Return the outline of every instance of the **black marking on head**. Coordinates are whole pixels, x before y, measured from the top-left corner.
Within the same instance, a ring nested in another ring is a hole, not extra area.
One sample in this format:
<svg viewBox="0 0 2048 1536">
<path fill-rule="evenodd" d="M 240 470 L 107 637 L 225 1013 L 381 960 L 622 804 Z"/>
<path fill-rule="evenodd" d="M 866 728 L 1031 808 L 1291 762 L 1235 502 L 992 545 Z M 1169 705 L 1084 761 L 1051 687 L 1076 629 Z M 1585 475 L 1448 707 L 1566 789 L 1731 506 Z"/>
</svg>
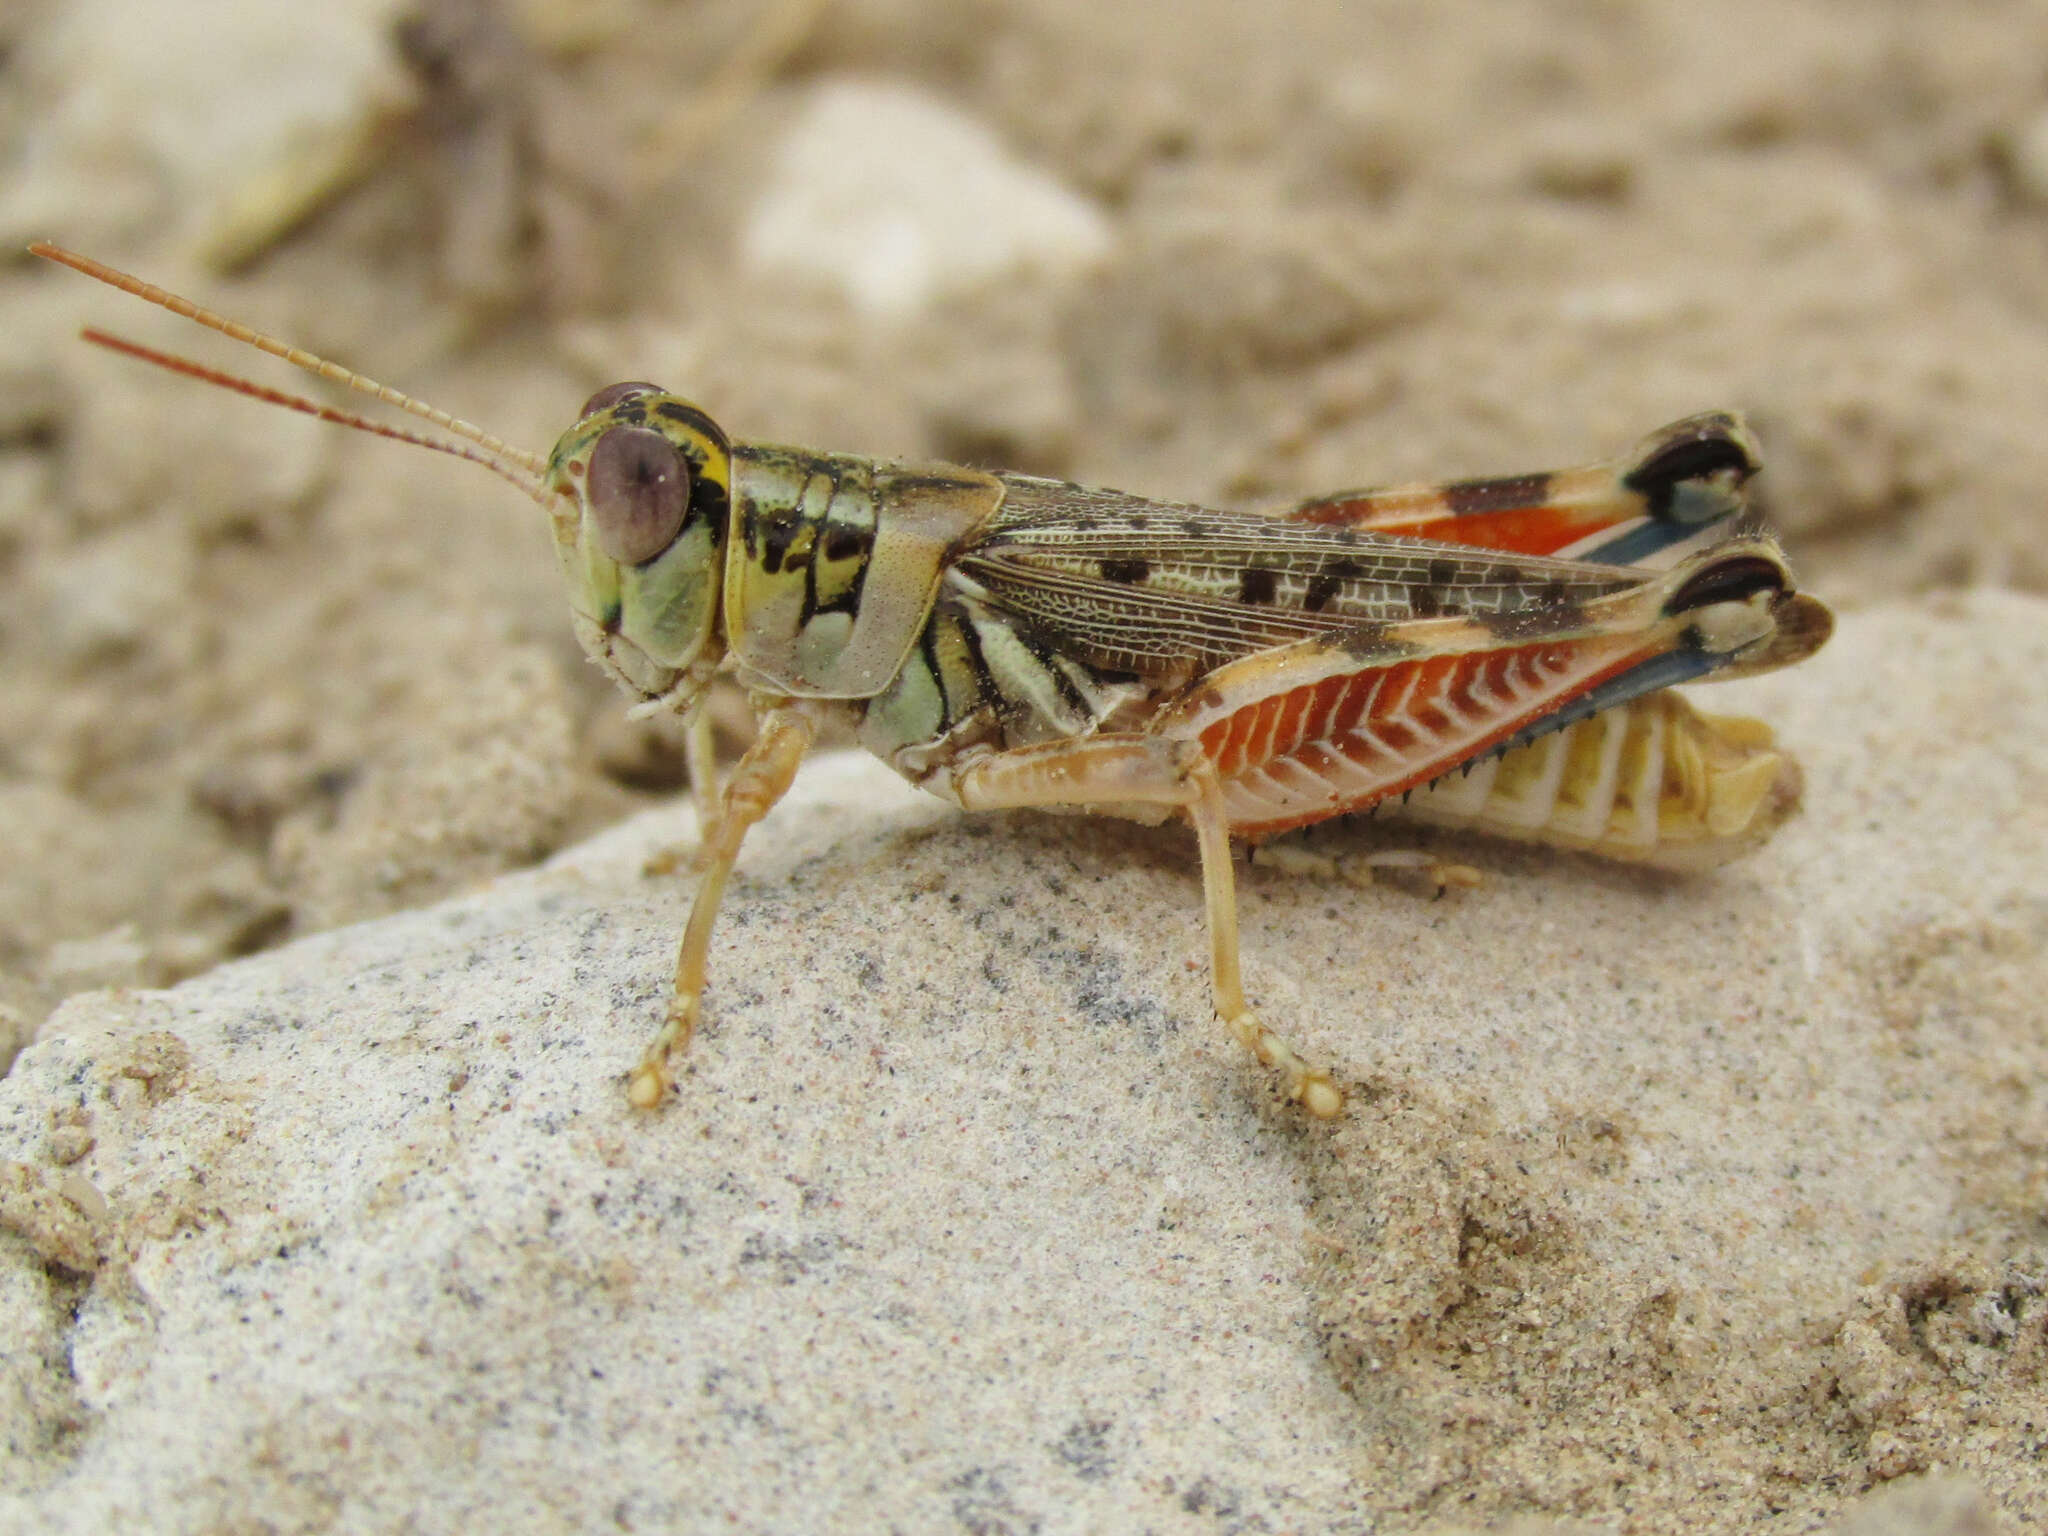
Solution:
<svg viewBox="0 0 2048 1536">
<path fill-rule="evenodd" d="M 716 443 L 724 445 L 727 441 L 724 431 L 713 419 L 700 409 L 684 401 L 668 398 L 657 401 L 652 407 L 652 414 L 686 427 Z"/>
<path fill-rule="evenodd" d="M 659 386 L 641 381 L 627 381 L 610 385 L 598 391 L 586 401 L 578 418 L 585 418 L 616 405 L 634 395 L 661 393 Z M 645 413 L 635 413 L 635 420 L 643 419 Z"/>
<path fill-rule="evenodd" d="M 686 452 L 685 457 L 693 466 L 690 508 L 685 523 L 686 528 L 700 519 L 708 521 L 714 531 L 714 536 L 720 548 L 724 545 L 729 506 L 727 489 L 724 485 L 701 474 L 702 465 Z"/>
<path fill-rule="evenodd" d="M 1758 555 L 1738 555 L 1711 565 L 1692 576 L 1665 605 L 1665 614 L 1672 615 L 1716 603 L 1745 601 L 1760 592 L 1782 592 L 1785 588 L 1785 571 L 1776 562 Z"/>
<path fill-rule="evenodd" d="M 1274 602 L 1277 592 L 1277 573 L 1270 569 L 1259 567 L 1247 567 L 1240 574 L 1240 601 L 1252 605 L 1268 605 Z"/>
<path fill-rule="evenodd" d="M 1686 430 L 1652 449 L 1623 479 L 1624 487 L 1643 496 L 1652 517 L 1669 518 L 1674 507 L 1678 485 L 1727 474 L 1737 486 L 1745 482 L 1762 467 L 1744 444 L 1731 434 L 1733 424 L 1726 416 L 1708 416 L 1685 424 Z"/>
<path fill-rule="evenodd" d="M 1343 579 L 1326 567 L 1323 571 L 1310 579 L 1307 585 L 1303 603 L 1305 611 L 1312 613 L 1320 612 L 1343 588 Z"/>
<path fill-rule="evenodd" d="M 1142 558 L 1130 557 L 1126 558 L 1106 558 L 1099 562 L 1100 573 L 1105 580 L 1128 584 L 1142 583 L 1148 579 L 1150 572 L 1149 562 Z"/>
<path fill-rule="evenodd" d="M 1551 481 L 1550 472 L 1538 472 L 1523 475 L 1452 482 L 1442 487 L 1442 495 L 1449 510 L 1456 516 L 1478 515 L 1510 509 L 1539 505 L 1548 499 Z"/>
</svg>

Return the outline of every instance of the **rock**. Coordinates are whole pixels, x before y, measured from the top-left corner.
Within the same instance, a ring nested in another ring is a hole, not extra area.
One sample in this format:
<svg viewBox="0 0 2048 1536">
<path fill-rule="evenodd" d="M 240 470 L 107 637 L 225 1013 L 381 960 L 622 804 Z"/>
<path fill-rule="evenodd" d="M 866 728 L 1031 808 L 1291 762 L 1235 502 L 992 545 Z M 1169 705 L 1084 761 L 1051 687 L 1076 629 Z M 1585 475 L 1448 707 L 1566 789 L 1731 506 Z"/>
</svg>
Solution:
<svg viewBox="0 0 2048 1536">
<path fill-rule="evenodd" d="M 334 185 L 373 161 L 376 130 L 405 107 L 409 92 L 388 45 L 388 27 L 400 0 L 343 0 L 314 7 L 256 8 L 237 0 L 193 0 L 167 7 L 144 0 L 87 0 L 54 9 L 24 42 L 16 86 L 34 104 L 15 174 L 0 195 L 0 236 L 15 246 L 62 231 L 68 241 L 102 253 L 169 224 L 221 257 L 246 257 L 307 211 Z"/>
<path fill-rule="evenodd" d="M 2015 1528 L 2004 1521 L 1983 1494 L 1963 1479 L 1935 1476 L 1900 1480 L 1866 1502 L 1856 1513 L 1831 1530 L 1831 1536 L 2004 1536 Z"/>
<path fill-rule="evenodd" d="M 286 814 L 270 844 L 270 864 L 303 927 L 324 927 L 420 903 L 499 871 L 532 863 L 559 846 L 576 801 L 575 747 L 570 682 L 547 648 L 529 642 L 478 645 L 469 688 L 443 701 L 430 723 L 412 723 L 402 736 L 406 748 L 380 755 L 340 789 L 338 807 L 315 802 Z M 462 624 L 450 623 L 450 645 L 463 643 Z"/>
<path fill-rule="evenodd" d="M 820 758 L 750 842 L 715 939 L 708 1016 L 673 1101 L 649 1118 L 625 1109 L 622 1082 L 659 1010 L 687 893 L 641 865 L 691 826 L 685 806 L 648 815 L 463 899 L 300 941 L 160 993 L 103 993 L 67 1003 L 0 1088 L 0 1282 L 11 1345 L 0 1403 L 0 1527 L 51 1532 L 329 1526 L 826 1529 L 1255 1528 L 1330 1532 L 1525 1515 L 1592 1522 L 1683 1505 L 1702 1531 L 1844 1518 L 1858 1490 L 1916 1464 L 1943 1464 L 1955 1531 L 1980 1500 L 2031 1530 L 2048 1514 L 2048 1476 L 2021 1448 L 2048 1410 L 2036 1367 L 2045 1318 L 2022 1200 L 2043 1144 L 2028 1087 L 2047 1078 L 2048 911 L 2038 871 L 2048 786 L 2048 603 L 1985 595 L 1853 614 L 1813 663 L 1707 695 L 1774 720 L 1807 766 L 1808 811 L 1748 863 L 1682 882 L 1497 845 L 1443 842 L 1490 872 L 1482 889 L 1439 903 L 1252 873 L 1243 878 L 1248 984 L 1270 1018 L 1352 1090 L 1345 1118 L 1318 1124 L 1286 1106 L 1208 1013 L 1197 870 L 1185 832 L 1048 816 L 961 817 L 856 756 Z M 1840 1408 L 1838 1370 L 1862 1383 L 1864 1419 Z"/>
<path fill-rule="evenodd" d="M 34 1028 L 21 1010 L 0 996 L 0 1075 L 10 1069 L 16 1053 L 33 1038 Z M 13 990 L 4 973 L 0 973 L 0 988 Z"/>
<path fill-rule="evenodd" d="M 742 256 L 752 267 L 805 277 L 840 291 L 858 309 L 876 315 L 904 315 L 1027 266 L 1056 270 L 1083 268 L 1104 255 L 1110 243 L 1109 225 L 1092 205 L 1011 156 L 983 124 L 929 95 L 906 87 L 838 81 L 815 88 L 785 132 L 770 179 L 748 216 L 742 238 Z"/>
</svg>

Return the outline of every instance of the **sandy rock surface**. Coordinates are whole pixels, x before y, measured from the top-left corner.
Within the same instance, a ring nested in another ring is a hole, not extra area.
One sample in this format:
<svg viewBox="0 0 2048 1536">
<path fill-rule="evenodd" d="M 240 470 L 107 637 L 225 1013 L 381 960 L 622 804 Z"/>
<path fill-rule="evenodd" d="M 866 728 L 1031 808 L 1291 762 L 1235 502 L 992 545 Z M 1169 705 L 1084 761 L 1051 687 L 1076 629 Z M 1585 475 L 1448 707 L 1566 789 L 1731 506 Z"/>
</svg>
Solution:
<svg viewBox="0 0 2048 1536">
<path fill-rule="evenodd" d="M 753 844 L 720 941 L 713 1021 L 677 1103 L 652 1127 L 625 1116 L 616 1088 L 659 994 L 684 894 L 637 872 L 681 812 L 583 840 L 682 787 L 673 723 L 633 722 L 571 644 L 545 538 L 503 485 L 81 347 L 86 322 L 293 385 L 289 372 L 40 263 L 0 265 L 0 1038 L 9 1143 L 0 1199 L 0 1478 L 13 1520 L 86 1529 L 147 1492 L 175 1528 L 387 1526 L 429 1497 L 449 1525 L 524 1497 L 533 1524 L 744 1525 L 1446 1530 L 1523 1517 L 1637 1531 L 2038 1529 L 2048 1129 L 2043 1117 L 2042 487 L 2048 484 L 2048 14 L 2030 0 L 1917 3 L 1100 5 L 1090 0 L 345 0 L 288 27 L 261 0 L 28 0 L 0 6 L 0 237 L 75 243 L 543 449 L 593 389 L 622 377 L 674 383 L 741 437 L 1016 468 L 1214 505 L 1269 505 L 1357 484 L 1553 467 L 1613 452 L 1662 421 L 1716 405 L 1747 410 L 1767 447 L 1763 496 L 1805 583 L 1845 613 L 1839 639 L 1799 673 L 1704 695 L 1772 718 L 1807 763 L 1811 811 L 1756 860 L 1689 884 L 1451 840 L 1492 882 L 1445 903 L 1248 876 L 1247 959 L 1260 1003 L 1355 1089 L 1343 1125 L 1301 1126 L 1206 1019 L 1193 863 L 1177 836 L 1029 818 L 960 822 L 867 765 L 825 764 Z M 729 751 L 747 728 L 738 698 L 717 700 Z"/>
<path fill-rule="evenodd" d="M 723 916 L 710 1021 L 672 1104 L 651 1119 L 624 1108 L 620 1078 L 658 1007 L 682 902 L 638 868 L 688 817 L 658 812 L 462 901 L 310 938 L 163 993 L 94 994 L 66 1006 L 0 1089 L 11 1378 L 7 1517 L 23 1528 L 101 1530 L 149 1512 L 160 1530 L 513 1522 L 521 1528 L 1408 1530 L 1537 1510 L 1635 1529 L 1813 1529 L 1878 1483 L 1935 1469 L 1968 1477 L 1927 1530 L 2031 1530 L 2048 1516 L 2035 1430 L 2047 1408 L 2038 1155 L 2048 921 L 2037 869 L 2048 796 L 2048 604 L 1988 596 L 1863 614 L 1808 668 L 1739 687 L 1738 702 L 1778 719 L 1810 769 L 1810 809 L 1755 860 L 1683 882 L 1483 845 L 1490 882 L 1443 903 L 1267 875 L 1250 880 L 1245 913 L 1256 994 L 1354 1095 L 1334 1125 L 1288 1110 L 1207 1014 L 1196 876 L 1181 834 L 1034 816 L 960 818 L 858 756 L 821 758 L 761 832 Z"/>
</svg>

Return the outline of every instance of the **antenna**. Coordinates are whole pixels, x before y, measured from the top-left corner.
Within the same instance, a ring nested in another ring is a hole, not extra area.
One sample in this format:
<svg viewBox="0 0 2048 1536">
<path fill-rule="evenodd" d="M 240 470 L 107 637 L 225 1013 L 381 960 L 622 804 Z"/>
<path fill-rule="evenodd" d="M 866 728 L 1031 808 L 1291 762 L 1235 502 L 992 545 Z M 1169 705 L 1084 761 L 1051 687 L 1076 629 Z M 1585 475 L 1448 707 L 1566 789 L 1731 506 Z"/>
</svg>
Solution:
<svg viewBox="0 0 2048 1536">
<path fill-rule="evenodd" d="M 333 422 L 462 457 L 486 466 L 542 502 L 546 461 L 540 455 L 516 447 L 474 425 L 361 374 L 209 310 L 140 278 L 53 244 L 39 241 L 27 247 L 31 254 L 58 263 L 321 377 L 426 421 L 475 446 L 476 452 L 421 435 L 410 434 L 259 385 L 171 354 L 157 352 L 94 330 L 85 331 L 86 339 L 162 367 Z"/>
<path fill-rule="evenodd" d="M 281 391 L 172 353 L 160 351 L 88 326 L 79 333 L 85 341 L 173 372 L 325 421 L 454 456 L 486 467 L 537 500 L 541 499 L 536 482 L 519 468 L 472 446 L 399 428 Z"/>
</svg>

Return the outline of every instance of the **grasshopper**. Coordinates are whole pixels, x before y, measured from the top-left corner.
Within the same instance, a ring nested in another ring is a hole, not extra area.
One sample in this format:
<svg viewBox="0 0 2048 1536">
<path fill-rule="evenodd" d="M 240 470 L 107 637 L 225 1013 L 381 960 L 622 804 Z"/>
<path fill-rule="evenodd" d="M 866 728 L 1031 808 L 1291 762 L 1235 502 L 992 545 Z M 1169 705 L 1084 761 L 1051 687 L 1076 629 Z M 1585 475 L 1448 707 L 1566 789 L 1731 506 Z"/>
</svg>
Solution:
<svg viewBox="0 0 2048 1536">
<path fill-rule="evenodd" d="M 626 381 L 598 391 L 545 456 L 88 258 L 42 243 L 32 251 L 428 422 L 445 438 L 381 424 L 90 330 L 87 339 L 273 403 L 475 461 L 517 486 L 545 512 L 582 648 L 646 710 L 685 716 L 703 826 L 699 883 L 681 941 L 666 1016 L 627 1084 L 633 1106 L 656 1107 L 701 1016 L 711 927 L 746 833 L 784 795 L 823 724 L 836 717 L 909 781 L 970 811 L 1040 806 L 1191 825 L 1200 851 L 1215 1009 L 1224 1024 L 1313 1115 L 1337 1114 L 1342 1090 L 1251 1010 L 1242 987 L 1231 847 L 1402 799 L 1419 816 L 1647 862 L 1696 866 L 1734 855 L 1767 834 L 1797 805 L 1799 772 L 1760 723 L 1702 715 L 1665 689 L 1694 679 L 1748 675 L 1805 659 L 1830 635 L 1831 611 L 1796 587 L 1780 548 L 1746 513 L 1757 445 L 1738 415 L 1707 413 L 1663 427 L 1622 457 L 1572 470 L 1343 493 L 1268 515 L 1172 504 L 1036 477 L 735 441 L 697 405 L 656 385 Z M 758 731 L 719 792 L 701 704 L 721 672 L 748 689 Z"/>
</svg>

